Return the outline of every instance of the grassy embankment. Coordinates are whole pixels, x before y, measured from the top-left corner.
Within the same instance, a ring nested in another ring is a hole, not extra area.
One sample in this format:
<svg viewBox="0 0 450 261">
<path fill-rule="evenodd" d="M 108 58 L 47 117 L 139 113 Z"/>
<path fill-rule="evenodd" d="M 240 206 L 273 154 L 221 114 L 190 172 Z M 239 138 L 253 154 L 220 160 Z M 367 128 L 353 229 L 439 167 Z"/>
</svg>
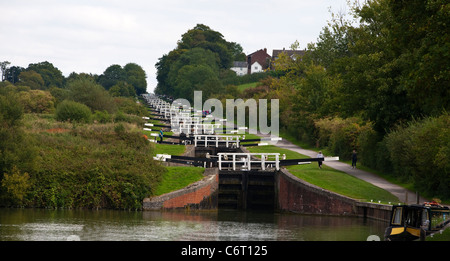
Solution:
<svg viewBox="0 0 450 261">
<path fill-rule="evenodd" d="M 59 208 L 100 208 L 139 209 L 143 198 L 152 194 L 161 179 L 164 169 L 151 159 L 150 155 L 154 149 L 147 140 L 143 138 L 138 126 L 141 122 L 137 116 L 131 122 L 109 123 L 80 123 L 76 124 L 56 121 L 53 114 L 26 114 L 23 120 L 26 134 L 32 137 L 34 150 L 36 154 L 33 167 L 30 171 L 29 192 L 21 204 L 25 206 Z"/>
<path fill-rule="evenodd" d="M 203 169 L 191 167 L 164 167 L 152 158 L 158 153 L 165 153 L 173 155 L 180 155 L 184 153 L 186 146 L 155 144 L 147 141 L 143 138 L 142 127 L 143 123 L 137 115 L 131 122 L 111 123 L 82 123 L 75 124 L 56 121 L 53 114 L 26 114 L 23 121 L 26 134 L 32 137 L 36 155 L 33 170 L 29 171 L 29 192 L 19 205 L 33 207 L 68 208 L 95 208 L 140 209 L 143 198 L 153 195 L 158 195 L 182 188 L 202 178 Z"/>
</svg>

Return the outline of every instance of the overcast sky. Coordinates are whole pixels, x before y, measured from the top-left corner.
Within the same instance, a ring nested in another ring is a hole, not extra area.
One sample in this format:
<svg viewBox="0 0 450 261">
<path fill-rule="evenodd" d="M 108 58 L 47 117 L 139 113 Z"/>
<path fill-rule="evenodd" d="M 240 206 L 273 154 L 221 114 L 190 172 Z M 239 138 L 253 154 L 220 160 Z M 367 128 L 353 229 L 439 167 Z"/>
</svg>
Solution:
<svg viewBox="0 0 450 261">
<path fill-rule="evenodd" d="M 160 57 L 174 49 L 181 35 L 201 23 L 222 34 L 227 41 L 240 43 L 246 54 L 266 48 L 271 55 L 273 49 L 289 48 L 292 43 L 298 40 L 303 50 L 308 43 L 316 42 L 321 30 L 331 18 L 330 7 L 332 12 L 346 12 L 348 8 L 345 0 L 209 0 L 166 0 L 162 1 L 144 0 L 31 0 L 20 1 L 0 0 L 0 61 L 10 61 L 12 66 L 28 67 L 29 63 L 36 63 L 46 61 L 50 62 L 67 76 L 72 72 L 102 74 L 107 67 L 114 64 L 125 65 L 131 62 L 139 64 L 147 73 L 148 92 L 152 92 L 157 83 L 155 65 Z"/>
</svg>

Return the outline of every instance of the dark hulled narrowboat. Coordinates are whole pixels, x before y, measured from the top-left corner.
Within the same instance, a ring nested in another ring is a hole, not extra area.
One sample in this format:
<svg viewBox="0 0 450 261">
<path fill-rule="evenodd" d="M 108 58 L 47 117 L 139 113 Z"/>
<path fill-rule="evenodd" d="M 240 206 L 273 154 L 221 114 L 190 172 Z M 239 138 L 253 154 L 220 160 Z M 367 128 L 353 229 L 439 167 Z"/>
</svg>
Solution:
<svg viewBox="0 0 450 261">
<path fill-rule="evenodd" d="M 421 205 L 403 205 L 393 206 L 392 209 L 390 223 L 385 232 L 385 240 L 390 241 L 400 241 L 423 240 L 429 235 L 438 231 L 448 224 L 450 223 L 450 209 L 435 202 L 427 203 Z"/>
</svg>

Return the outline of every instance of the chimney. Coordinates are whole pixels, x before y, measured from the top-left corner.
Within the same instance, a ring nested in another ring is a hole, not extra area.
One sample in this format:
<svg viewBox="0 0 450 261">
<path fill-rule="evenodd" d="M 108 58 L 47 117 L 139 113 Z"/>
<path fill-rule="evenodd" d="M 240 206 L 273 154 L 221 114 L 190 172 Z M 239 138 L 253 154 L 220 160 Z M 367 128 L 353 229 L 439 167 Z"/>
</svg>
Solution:
<svg viewBox="0 0 450 261">
<path fill-rule="evenodd" d="M 264 51 L 267 55 L 267 48 L 264 48 Z"/>
</svg>

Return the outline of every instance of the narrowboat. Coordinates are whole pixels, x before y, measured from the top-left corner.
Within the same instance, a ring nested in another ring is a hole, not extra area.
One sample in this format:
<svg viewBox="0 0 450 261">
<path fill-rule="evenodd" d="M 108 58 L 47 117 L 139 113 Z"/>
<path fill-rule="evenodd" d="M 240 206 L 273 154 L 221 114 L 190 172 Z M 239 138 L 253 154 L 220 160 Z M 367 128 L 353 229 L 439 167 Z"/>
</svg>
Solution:
<svg viewBox="0 0 450 261">
<path fill-rule="evenodd" d="M 389 227 L 386 228 L 385 233 L 385 241 L 403 241 L 420 240 L 424 241 L 427 236 L 438 231 L 450 223 L 450 209 L 433 201 L 429 203 L 408 205 L 394 205 L 392 208 L 391 217 Z"/>
</svg>

